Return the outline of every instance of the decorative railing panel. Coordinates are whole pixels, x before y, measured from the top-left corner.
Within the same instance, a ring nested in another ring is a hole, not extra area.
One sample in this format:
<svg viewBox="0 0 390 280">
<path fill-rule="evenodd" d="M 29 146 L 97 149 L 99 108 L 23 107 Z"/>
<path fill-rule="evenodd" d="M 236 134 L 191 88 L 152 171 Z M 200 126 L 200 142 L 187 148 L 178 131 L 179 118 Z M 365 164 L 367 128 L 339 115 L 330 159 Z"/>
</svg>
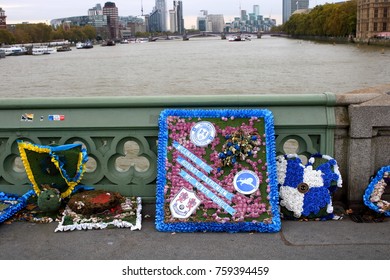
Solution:
<svg viewBox="0 0 390 280">
<path fill-rule="evenodd" d="M 20 159 L 16 140 L 22 140 L 45 145 L 58 145 L 74 143 L 82 143 L 87 149 L 89 158 L 82 184 L 96 188 L 117 191 L 129 196 L 142 196 L 145 201 L 153 201 L 155 196 L 157 161 L 158 116 L 163 108 L 266 108 L 274 112 L 277 154 L 290 153 L 298 153 L 304 160 L 312 153 L 320 152 L 325 154 L 334 155 L 334 133 L 335 123 L 334 108 L 335 100 L 334 95 L 328 93 L 313 95 L 264 95 L 242 96 L 195 96 L 94 98 L 58 99 L 10 99 L 2 100 L 0 106 L 0 191 L 22 194 L 31 188 Z"/>
</svg>

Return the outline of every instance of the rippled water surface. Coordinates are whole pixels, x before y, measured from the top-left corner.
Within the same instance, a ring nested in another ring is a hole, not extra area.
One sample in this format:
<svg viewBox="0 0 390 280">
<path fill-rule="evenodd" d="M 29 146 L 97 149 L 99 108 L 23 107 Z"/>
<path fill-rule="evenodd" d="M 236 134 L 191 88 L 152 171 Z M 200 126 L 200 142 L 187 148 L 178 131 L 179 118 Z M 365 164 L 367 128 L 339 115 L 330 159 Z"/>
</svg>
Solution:
<svg viewBox="0 0 390 280">
<path fill-rule="evenodd" d="M 317 93 L 330 92 L 339 93 L 390 82 L 390 50 L 366 46 L 321 44 L 310 42 L 263 36 L 263 38 L 242 42 L 230 42 L 216 38 L 192 38 L 188 41 L 172 40 L 138 44 L 117 45 L 112 47 L 102 47 L 98 45 L 91 49 L 85 49 L 40 56 L 31 56 L 9 57 L 0 60 L 0 66 L 3 70 L 0 79 L 0 97 L 75 96 L 187 95 L 239 94 L 296 93 Z"/>
</svg>

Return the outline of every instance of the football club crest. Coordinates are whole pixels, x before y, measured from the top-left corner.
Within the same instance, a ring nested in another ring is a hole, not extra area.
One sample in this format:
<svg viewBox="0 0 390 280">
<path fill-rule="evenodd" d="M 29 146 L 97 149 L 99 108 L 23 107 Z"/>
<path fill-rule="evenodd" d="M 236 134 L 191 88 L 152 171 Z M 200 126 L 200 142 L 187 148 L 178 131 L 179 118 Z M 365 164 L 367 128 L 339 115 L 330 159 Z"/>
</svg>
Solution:
<svg viewBox="0 0 390 280">
<path fill-rule="evenodd" d="M 259 187 L 260 183 L 260 182 L 259 178 L 255 172 L 248 170 L 243 170 L 236 174 L 234 178 L 233 184 L 235 188 L 238 192 L 246 195 L 254 193 Z"/>
<path fill-rule="evenodd" d="M 178 218 L 184 219 L 190 217 L 191 215 L 197 208 L 201 202 L 201 201 L 196 195 L 193 191 L 190 191 L 184 188 L 183 187 L 170 203 L 170 209 L 173 217 Z"/>
<path fill-rule="evenodd" d="M 190 134 L 190 139 L 192 143 L 199 147 L 204 147 L 210 144 L 214 139 L 216 131 L 214 126 L 212 123 L 205 121 L 201 121 L 203 122 L 199 122 L 192 127 Z"/>
</svg>

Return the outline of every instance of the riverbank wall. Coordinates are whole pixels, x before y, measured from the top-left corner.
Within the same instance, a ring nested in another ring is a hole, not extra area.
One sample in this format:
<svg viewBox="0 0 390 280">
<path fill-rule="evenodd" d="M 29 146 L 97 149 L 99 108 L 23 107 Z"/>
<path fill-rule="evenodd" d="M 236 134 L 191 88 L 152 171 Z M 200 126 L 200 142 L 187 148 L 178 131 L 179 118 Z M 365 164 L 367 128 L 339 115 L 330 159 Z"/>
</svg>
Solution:
<svg viewBox="0 0 390 280">
<path fill-rule="evenodd" d="M 302 35 L 298 36 L 292 36 L 288 38 L 303 40 L 306 40 L 319 42 L 323 42 L 333 44 L 347 44 L 368 45 L 382 47 L 390 47 L 390 40 L 388 39 L 377 39 L 373 38 L 361 40 L 356 38 L 346 37 L 339 37 L 317 36 L 305 36 Z"/>
<path fill-rule="evenodd" d="M 166 108 L 185 108 L 189 109 L 204 108 L 217 109 L 236 108 L 266 108 L 272 111 L 275 119 L 276 149 L 277 154 L 296 153 L 307 159 L 311 154 L 320 153 L 332 156 L 338 161 L 343 179 L 343 188 L 336 193 L 334 200 L 346 208 L 363 208 L 363 195 L 370 179 L 380 167 L 390 164 L 390 83 L 380 86 L 339 94 L 326 93 L 320 94 L 260 95 L 170 96 L 96 97 L 92 98 L 2 99 L 0 105 L 0 191 L 11 193 L 22 194 L 31 188 L 20 159 L 16 141 L 23 140 L 44 145 L 54 144 L 59 145 L 80 142 L 88 149 L 89 159 L 82 183 L 100 189 L 118 191 L 127 196 L 141 196 L 146 203 L 155 203 L 155 198 L 157 167 L 158 121 L 160 112 Z"/>
</svg>

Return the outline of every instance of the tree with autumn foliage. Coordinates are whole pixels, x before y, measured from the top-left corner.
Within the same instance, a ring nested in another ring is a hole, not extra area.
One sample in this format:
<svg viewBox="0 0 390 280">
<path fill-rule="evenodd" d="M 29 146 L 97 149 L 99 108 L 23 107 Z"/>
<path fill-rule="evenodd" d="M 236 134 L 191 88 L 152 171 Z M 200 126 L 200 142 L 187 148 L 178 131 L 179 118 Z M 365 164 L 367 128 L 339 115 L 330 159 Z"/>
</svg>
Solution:
<svg viewBox="0 0 390 280">
<path fill-rule="evenodd" d="M 13 34 L 7 30 L 5 29 L 0 29 L 0 46 L 4 44 L 4 45 L 11 44 L 15 43 L 15 38 Z"/>
<path fill-rule="evenodd" d="M 357 34 L 356 33 L 357 9 L 357 0 L 353 0 L 345 2 L 332 4 L 319 5 L 312 9 L 309 13 L 293 14 L 286 23 L 282 25 L 281 30 L 289 35 L 298 36 L 322 36 L 343 37 Z"/>
<path fill-rule="evenodd" d="M 17 44 L 38 43 L 42 43 L 49 42 L 55 40 L 68 40 L 73 42 L 89 40 L 92 40 L 96 38 L 96 30 L 93 26 L 87 25 L 82 27 L 76 26 L 72 26 L 66 30 L 62 27 L 54 29 L 50 26 L 43 23 L 36 24 L 18 24 L 7 30 L 0 30 L 0 44 Z"/>
</svg>

